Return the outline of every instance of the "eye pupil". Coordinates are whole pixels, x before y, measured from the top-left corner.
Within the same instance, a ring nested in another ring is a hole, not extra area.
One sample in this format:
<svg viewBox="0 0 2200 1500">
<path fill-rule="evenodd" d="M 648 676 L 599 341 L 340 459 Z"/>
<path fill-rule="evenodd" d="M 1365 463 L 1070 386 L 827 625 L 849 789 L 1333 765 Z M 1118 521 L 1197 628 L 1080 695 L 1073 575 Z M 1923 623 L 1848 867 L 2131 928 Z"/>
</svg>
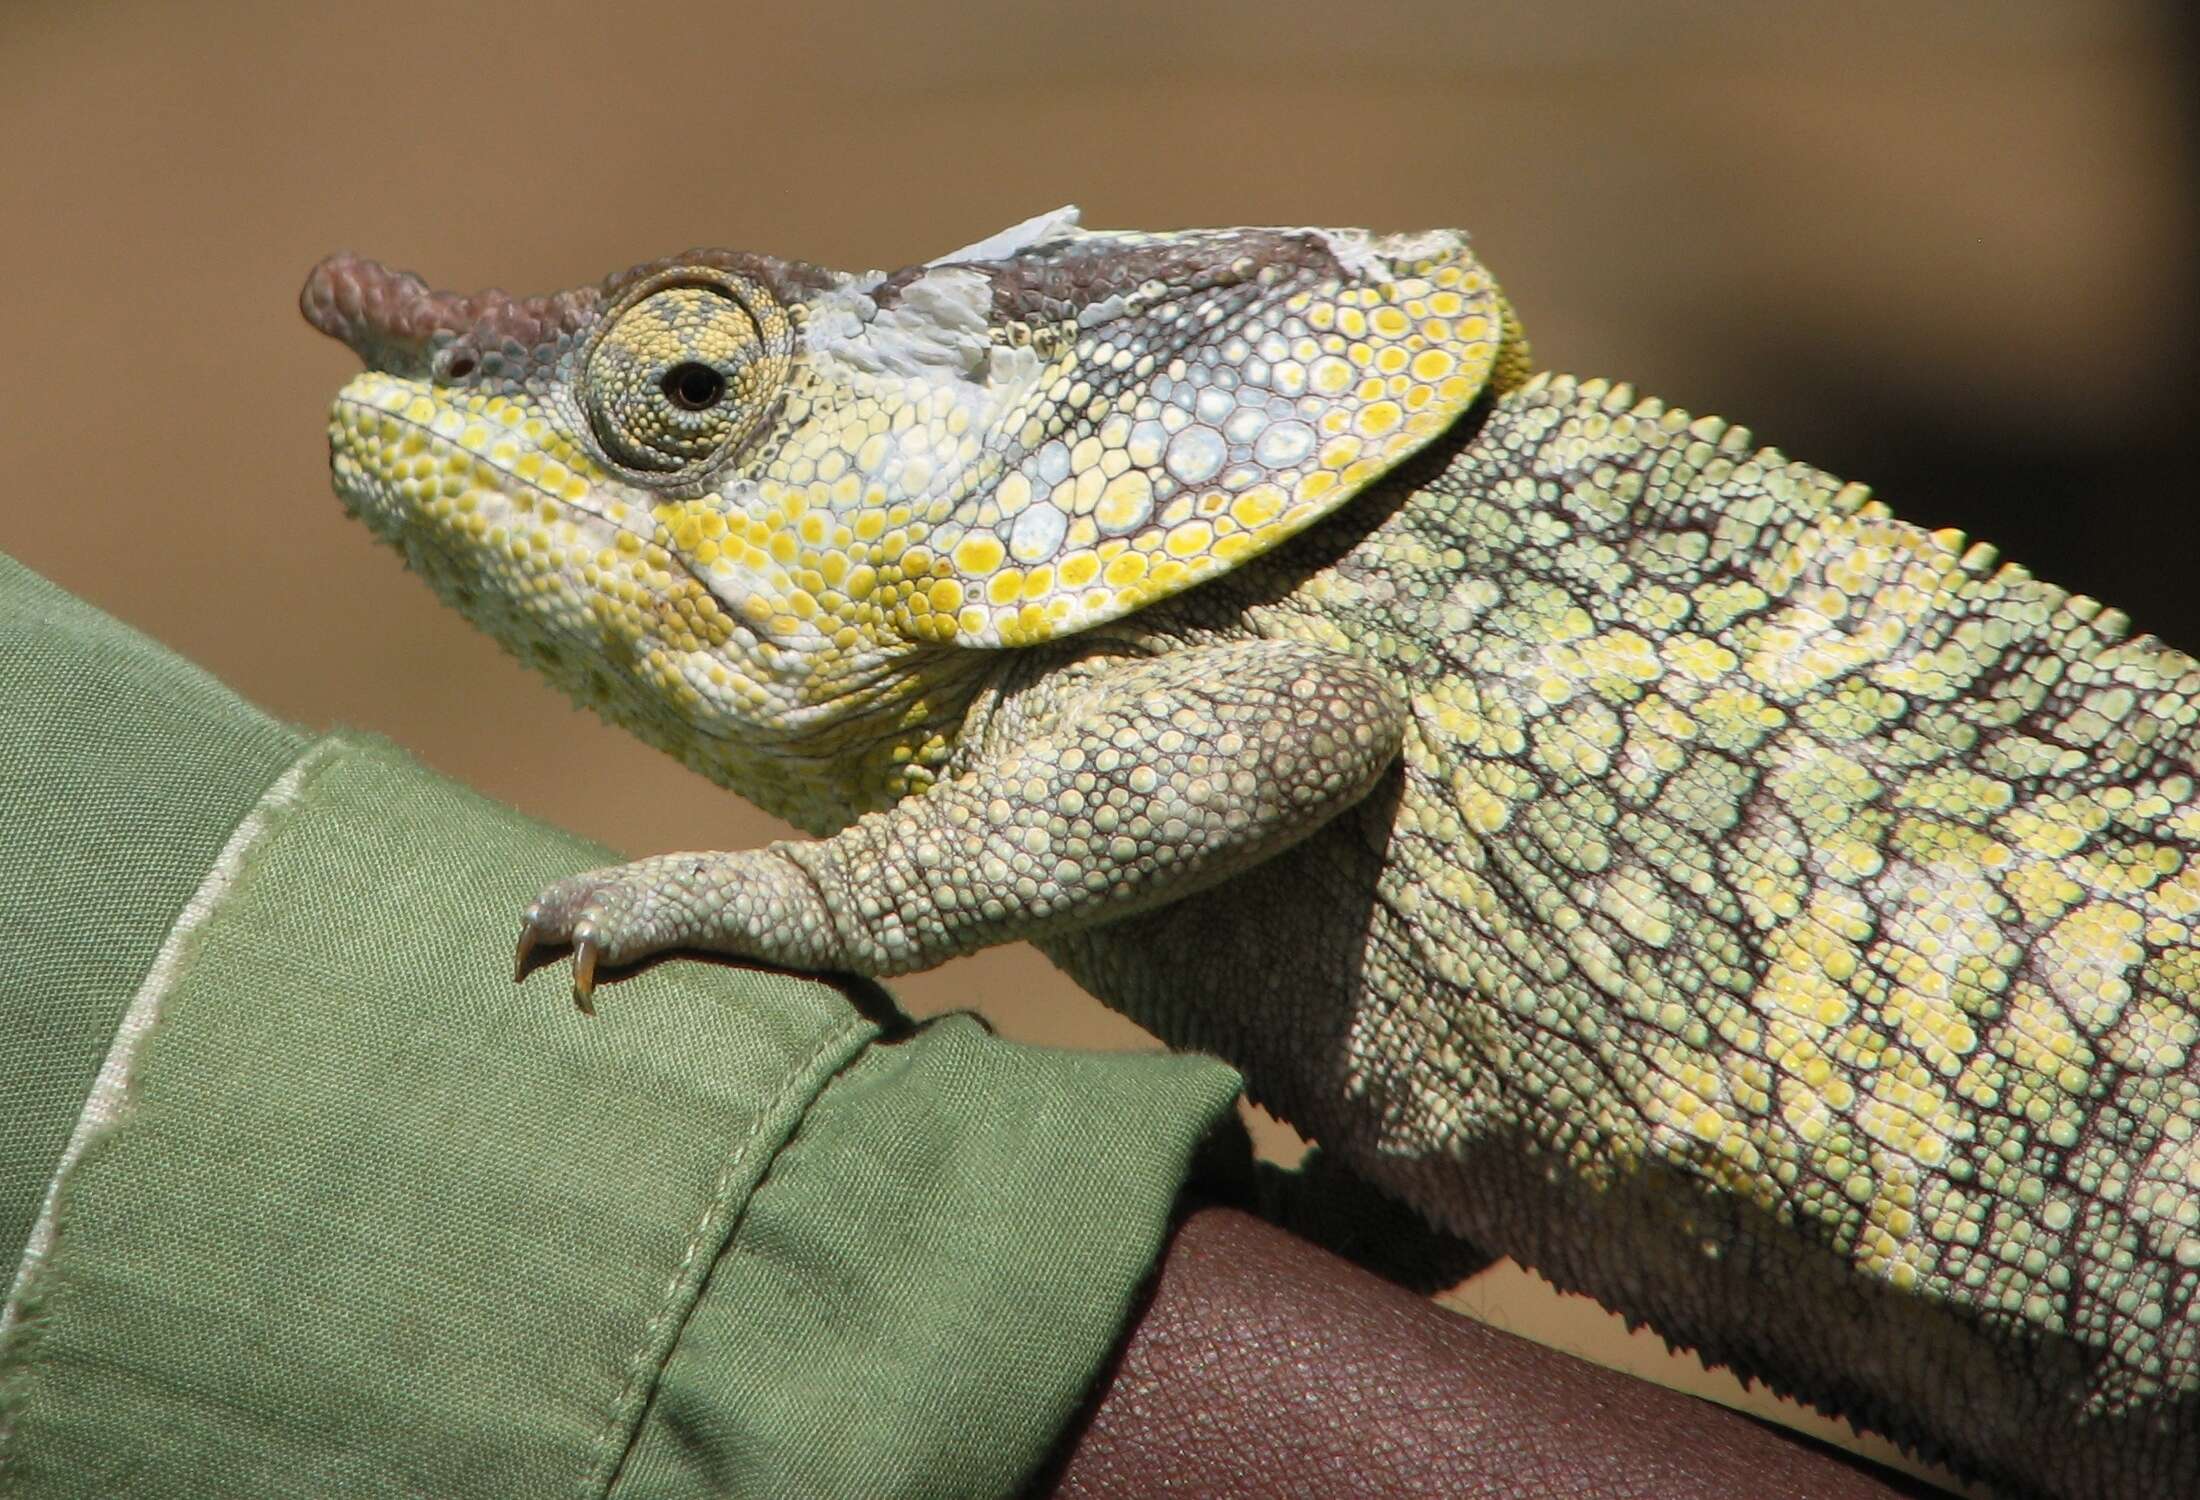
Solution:
<svg viewBox="0 0 2200 1500">
<path fill-rule="evenodd" d="M 724 396 L 726 385 L 723 375 L 712 366 L 699 362 L 690 361 L 678 364 L 665 373 L 660 386 L 667 398 L 684 410 L 701 411 L 716 405 Z"/>
</svg>

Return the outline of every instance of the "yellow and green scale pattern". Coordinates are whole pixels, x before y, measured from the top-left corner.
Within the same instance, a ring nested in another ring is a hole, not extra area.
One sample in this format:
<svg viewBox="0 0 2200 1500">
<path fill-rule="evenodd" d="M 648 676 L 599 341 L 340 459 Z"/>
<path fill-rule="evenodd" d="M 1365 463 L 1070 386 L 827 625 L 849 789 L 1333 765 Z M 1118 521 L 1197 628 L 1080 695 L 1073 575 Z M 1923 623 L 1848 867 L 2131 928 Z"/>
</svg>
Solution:
<svg viewBox="0 0 2200 1500">
<path fill-rule="evenodd" d="M 1178 1044 L 1213 1047 L 1244 1067 L 1252 1090 L 1428 1216 L 1739 1369 L 2022 1491 L 2137 1495 L 2200 1482 L 2200 665 L 1962 537 L 1905 524 L 1863 491 L 1617 384 L 1533 375 L 1511 310 L 1459 236 L 1264 229 L 1101 235 L 1056 214 L 920 268 L 856 277 L 730 252 L 694 252 L 553 299 L 453 298 L 364 262 L 330 261 L 307 286 L 307 315 L 369 358 L 331 418 L 337 489 L 451 601 L 586 702 L 825 840 L 641 862 L 546 892 L 528 932 L 626 958 L 685 943 L 785 962 L 895 973 L 991 942 L 1031 936 L 1092 990 Z"/>
<path fill-rule="evenodd" d="M 1383 283 L 1317 280 L 1259 260 L 1268 236 L 1218 233 L 1190 287 L 1163 277 L 1186 257 L 1177 237 L 1082 233 L 1079 251 L 1096 261 L 1147 251 L 1156 274 L 1127 279 L 1096 313 L 1033 296 L 1019 315 L 983 329 L 974 349 L 923 349 L 900 361 L 818 347 L 790 361 L 794 330 L 822 332 L 847 310 L 821 301 L 781 305 L 749 277 L 692 267 L 646 274 L 608 299 L 599 335 L 579 352 L 589 410 L 567 424 L 491 387 L 436 386 L 378 371 L 357 378 L 337 406 L 336 463 L 395 486 L 390 512 L 452 528 L 470 544 L 461 559 L 521 575 L 476 597 L 530 594 L 526 627 L 495 630 L 586 697 L 648 722 L 650 735 L 804 827 L 825 828 L 926 784 L 950 746 L 924 646 L 1033 646 L 1118 617 L 1241 563 L 1309 524 L 1446 428 L 1489 382 L 1511 329 L 1504 379 L 1526 373 L 1510 311 L 1455 233 L 1369 244 L 1386 258 Z M 681 429 L 637 371 L 664 370 L 676 357 L 723 364 L 739 386 L 773 387 L 734 406 L 751 428 L 768 409 L 772 421 L 731 469 L 682 494 L 683 468 L 751 435 L 706 418 Z M 864 701 L 860 732 L 800 747 L 826 785 L 797 784 L 742 745 L 824 717 L 849 717 L 852 698 Z M 593 667 L 597 660 L 634 661 L 644 703 Z M 665 481 L 661 492 L 619 495 L 621 474 Z M 865 291 L 848 290 L 872 324 L 890 322 Z M 881 715 L 898 721 L 887 743 L 873 738 Z M 414 544 L 414 562 L 433 574 L 441 564 Z"/>
</svg>

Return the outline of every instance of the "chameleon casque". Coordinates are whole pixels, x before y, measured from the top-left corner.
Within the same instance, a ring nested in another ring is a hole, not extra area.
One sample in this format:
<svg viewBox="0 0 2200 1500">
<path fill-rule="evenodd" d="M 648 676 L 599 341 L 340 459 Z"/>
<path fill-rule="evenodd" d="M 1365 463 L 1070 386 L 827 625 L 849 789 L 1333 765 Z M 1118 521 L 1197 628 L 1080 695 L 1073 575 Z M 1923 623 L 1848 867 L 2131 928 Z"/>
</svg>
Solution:
<svg viewBox="0 0 2200 1500">
<path fill-rule="evenodd" d="M 2200 1487 L 2200 800 L 2194 786 L 2200 665 L 1961 537 L 1900 522 L 1865 492 L 1616 384 L 1534 373 L 1514 314 L 1459 234 L 1300 229 L 1094 233 L 1064 209 L 900 273 L 852 275 L 743 252 L 694 251 L 550 297 L 456 296 L 353 256 L 324 261 L 301 295 L 306 317 L 364 357 L 330 418 L 334 487 L 446 599 L 585 703 L 817 836 L 753 851 L 668 855 L 558 883 L 528 912 L 522 945 L 571 944 L 584 1003 L 596 968 L 682 947 L 884 977 L 1020 938 L 1169 1042 L 1231 1058 L 1261 1100 L 1431 1220 L 1738 1370 L 2019 1491 L 2138 1496 Z"/>
</svg>

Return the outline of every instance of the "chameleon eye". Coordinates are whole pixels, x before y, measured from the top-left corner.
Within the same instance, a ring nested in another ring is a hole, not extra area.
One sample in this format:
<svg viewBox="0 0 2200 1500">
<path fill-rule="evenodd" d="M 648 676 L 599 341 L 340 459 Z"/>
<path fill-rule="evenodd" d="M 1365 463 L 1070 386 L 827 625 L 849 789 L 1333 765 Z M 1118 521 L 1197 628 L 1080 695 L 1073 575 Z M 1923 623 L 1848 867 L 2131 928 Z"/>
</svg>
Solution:
<svg viewBox="0 0 2200 1500">
<path fill-rule="evenodd" d="M 656 476 L 685 477 L 721 459 L 757 427 L 787 373 L 783 318 L 767 316 L 762 327 L 749 299 L 733 294 L 749 288 L 687 284 L 651 291 L 614 315 L 585 355 L 581 395 L 592 427 L 607 456 L 624 467 Z"/>
<path fill-rule="evenodd" d="M 716 405 L 724 396 L 726 389 L 725 376 L 713 366 L 690 360 L 673 367 L 659 384 L 669 400 L 685 411 L 699 412 Z"/>
</svg>

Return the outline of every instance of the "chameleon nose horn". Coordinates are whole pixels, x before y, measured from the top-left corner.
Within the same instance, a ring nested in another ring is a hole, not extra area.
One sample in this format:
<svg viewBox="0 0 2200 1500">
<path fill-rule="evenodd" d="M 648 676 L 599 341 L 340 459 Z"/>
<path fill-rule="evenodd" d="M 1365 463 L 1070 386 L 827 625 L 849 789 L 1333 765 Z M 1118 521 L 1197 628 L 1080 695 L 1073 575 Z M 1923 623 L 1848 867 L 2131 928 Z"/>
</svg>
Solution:
<svg viewBox="0 0 2200 1500">
<path fill-rule="evenodd" d="M 345 252 L 326 257 L 310 272 L 298 299 L 301 313 L 312 326 L 352 348 L 369 367 L 395 374 L 424 375 L 433 352 L 462 338 L 482 350 L 501 349 L 516 353 L 558 341 L 581 328 L 600 297 L 593 289 L 525 299 L 494 289 L 464 295 L 432 289 L 419 275 L 391 269 L 371 259 Z"/>
<path fill-rule="evenodd" d="M 465 326 L 456 315 L 463 299 L 434 291 L 416 274 L 394 271 L 371 259 L 340 252 L 323 259 L 310 273 L 298 299 L 301 313 L 312 326 L 352 348 L 369 367 L 401 372 L 408 366 L 423 365 L 433 333 Z"/>
</svg>

